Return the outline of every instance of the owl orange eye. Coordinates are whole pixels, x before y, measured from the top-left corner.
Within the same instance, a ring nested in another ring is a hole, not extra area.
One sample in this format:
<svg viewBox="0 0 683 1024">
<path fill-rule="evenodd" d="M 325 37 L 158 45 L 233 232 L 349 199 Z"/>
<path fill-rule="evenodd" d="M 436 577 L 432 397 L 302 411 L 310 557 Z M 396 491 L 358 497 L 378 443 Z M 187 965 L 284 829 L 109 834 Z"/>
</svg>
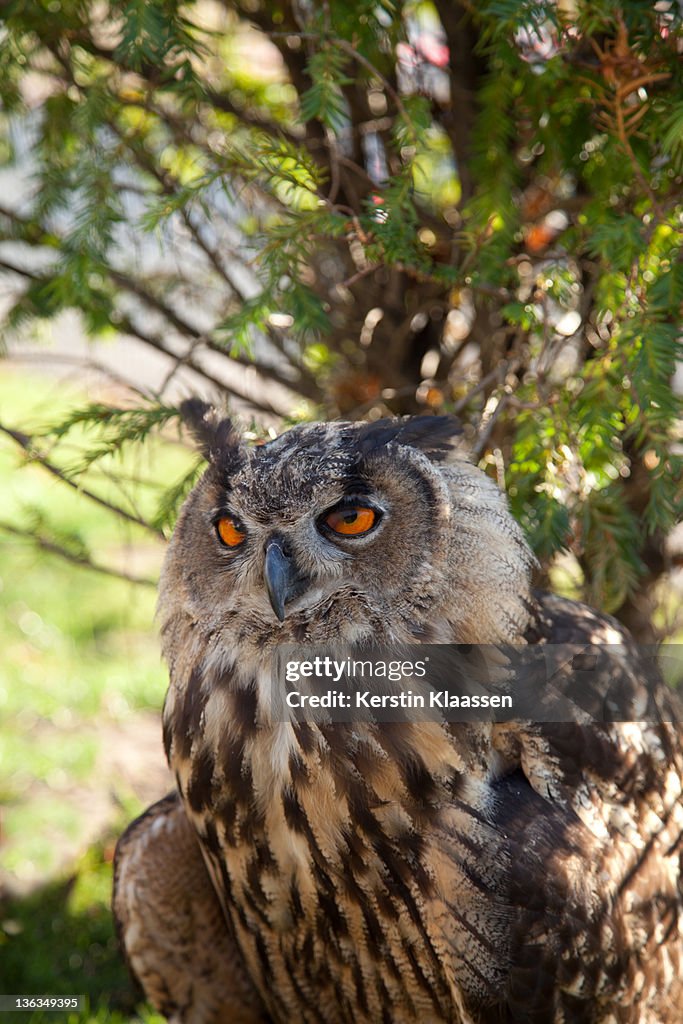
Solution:
<svg viewBox="0 0 683 1024">
<path fill-rule="evenodd" d="M 377 513 L 372 508 L 361 506 L 346 506 L 333 511 L 326 516 L 324 522 L 331 530 L 338 534 L 348 536 L 357 536 L 368 532 L 373 526 L 377 519 Z"/>
<path fill-rule="evenodd" d="M 235 520 L 229 517 L 225 517 L 218 520 L 216 527 L 219 536 L 222 542 L 229 547 L 238 547 L 244 540 L 246 535 L 245 531 L 239 528 Z"/>
</svg>

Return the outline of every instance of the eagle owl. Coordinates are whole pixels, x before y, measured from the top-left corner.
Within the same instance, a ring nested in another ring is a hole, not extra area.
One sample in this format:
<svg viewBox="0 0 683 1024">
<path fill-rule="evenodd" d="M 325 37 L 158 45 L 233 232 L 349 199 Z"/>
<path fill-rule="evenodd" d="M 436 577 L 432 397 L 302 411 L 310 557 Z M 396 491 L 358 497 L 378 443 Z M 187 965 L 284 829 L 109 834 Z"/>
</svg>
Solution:
<svg viewBox="0 0 683 1024">
<path fill-rule="evenodd" d="M 247 446 L 229 421 L 195 399 L 182 409 L 206 455 L 209 468 L 183 506 L 162 573 L 158 617 L 171 682 L 163 713 L 165 747 L 178 789 L 131 825 L 117 846 L 114 909 L 125 955 L 151 1002 L 172 1021 L 339 1024 L 503 1024 L 678 1024 L 683 1018 L 683 755 L 677 726 L 667 722 L 614 724 L 282 721 L 273 717 L 268 693 L 274 656 L 282 643 L 485 644 L 612 643 L 624 688 L 638 684 L 639 652 L 617 624 L 586 607 L 530 589 L 533 558 L 496 485 L 468 461 L 454 438 L 458 428 L 448 416 L 297 426 L 262 446 Z"/>
</svg>

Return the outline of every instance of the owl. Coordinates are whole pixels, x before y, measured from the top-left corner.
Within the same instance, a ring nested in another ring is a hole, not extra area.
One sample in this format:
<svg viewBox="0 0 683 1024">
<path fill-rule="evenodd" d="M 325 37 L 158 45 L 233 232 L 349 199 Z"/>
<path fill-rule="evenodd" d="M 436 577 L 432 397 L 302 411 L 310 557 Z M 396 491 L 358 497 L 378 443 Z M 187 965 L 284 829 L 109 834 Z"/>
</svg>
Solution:
<svg viewBox="0 0 683 1024">
<path fill-rule="evenodd" d="M 132 824 L 117 845 L 114 910 L 125 956 L 151 1003 L 177 1024 L 256 1022 L 323 1024 L 678 1024 L 683 1018 L 683 749 L 664 685 L 657 696 L 666 713 L 648 722 L 489 722 L 300 720 L 274 714 L 270 691 L 274 662 L 282 645 L 495 645 L 612 644 L 612 668 L 625 692 L 637 693 L 643 670 L 638 649 L 617 623 L 584 606 L 531 589 L 533 557 L 496 484 L 467 460 L 455 422 L 448 417 L 299 425 L 261 446 L 247 446 L 232 423 L 196 399 L 181 407 L 209 463 L 181 512 L 162 572 L 158 618 L 171 681 L 163 712 L 163 737 L 178 789 Z"/>
</svg>

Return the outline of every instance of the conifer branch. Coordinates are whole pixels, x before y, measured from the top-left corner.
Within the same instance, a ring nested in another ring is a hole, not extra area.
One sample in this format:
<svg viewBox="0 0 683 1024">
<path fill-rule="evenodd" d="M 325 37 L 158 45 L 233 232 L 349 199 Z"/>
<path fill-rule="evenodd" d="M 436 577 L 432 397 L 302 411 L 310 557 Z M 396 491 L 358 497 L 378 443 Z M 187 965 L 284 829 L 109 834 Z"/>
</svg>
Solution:
<svg viewBox="0 0 683 1024">
<path fill-rule="evenodd" d="M 142 518 L 129 512 L 117 505 L 103 498 L 76 481 L 67 473 L 53 462 L 42 452 L 36 444 L 35 438 L 25 433 L 8 427 L 0 422 L 0 431 L 10 438 L 26 453 L 28 462 L 34 462 L 39 465 L 49 473 L 90 501 L 113 513 L 119 518 L 138 526 L 153 534 L 157 539 L 164 540 L 164 535 Z"/>
<path fill-rule="evenodd" d="M 0 531 L 27 541 L 34 546 L 51 554 L 56 555 L 70 564 L 134 584 L 147 586 L 157 589 L 157 580 L 138 576 L 134 574 L 97 563 L 85 554 L 77 553 L 34 530 L 24 530 L 9 522 L 0 520 Z"/>
</svg>

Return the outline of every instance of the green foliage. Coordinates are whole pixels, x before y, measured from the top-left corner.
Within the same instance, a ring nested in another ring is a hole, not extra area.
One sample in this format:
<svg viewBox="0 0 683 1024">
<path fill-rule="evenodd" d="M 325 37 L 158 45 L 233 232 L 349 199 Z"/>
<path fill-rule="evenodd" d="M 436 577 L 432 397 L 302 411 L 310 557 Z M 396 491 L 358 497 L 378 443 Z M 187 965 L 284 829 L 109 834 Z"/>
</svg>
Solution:
<svg viewBox="0 0 683 1024">
<path fill-rule="evenodd" d="M 147 61 L 165 69 L 167 76 L 171 70 L 177 75 L 179 70 L 188 70 L 187 57 L 191 54 L 203 54 L 203 48 L 198 47 L 193 23 L 181 14 L 181 6 L 173 0 L 128 0 L 122 7 L 121 37 L 114 54 L 115 59 L 122 64 L 140 70 Z"/>
<path fill-rule="evenodd" d="M 70 413 L 56 424 L 43 428 L 41 436 L 59 441 L 65 438 L 76 428 L 85 428 L 93 438 L 78 463 L 70 472 L 80 475 L 94 463 L 108 456 L 119 454 L 127 445 L 138 445 L 145 441 L 153 431 L 161 429 L 172 419 L 177 419 L 179 415 L 177 408 L 154 404 L 144 408 L 117 409 L 109 405 L 93 403 Z"/>
<path fill-rule="evenodd" d="M 158 501 L 157 507 L 151 519 L 151 524 L 157 529 L 165 533 L 170 532 L 175 522 L 180 506 L 200 477 L 205 468 L 204 459 L 196 461 L 194 465 L 174 483 L 163 491 Z"/>
<path fill-rule="evenodd" d="M 599 603 L 607 612 L 617 610 L 623 603 L 629 592 L 634 588 L 643 569 L 642 563 L 638 555 L 639 527 L 636 515 L 628 508 L 622 484 L 613 484 L 604 489 L 592 491 L 582 510 L 581 528 L 584 558 L 590 569 L 587 590 L 587 599 L 594 604 Z"/>
<path fill-rule="evenodd" d="M 354 416 L 452 409 L 466 420 L 483 465 L 495 469 L 544 567 L 562 550 L 577 558 L 590 600 L 617 610 L 653 571 L 645 555 L 671 528 L 681 501 L 680 398 L 670 386 L 680 353 L 682 115 L 681 18 L 677 8 L 617 0 L 558 8 L 551 0 L 465 4 L 348 0 L 309 5 L 225 3 L 219 11 L 172 0 L 113 0 L 101 29 L 89 5 L 34 1 L 3 8 L 0 95 L 5 118 L 4 160 L 27 161 L 14 144 L 13 125 L 32 124 L 32 188 L 21 203 L 0 202 L 0 224 L 11 254 L 0 265 L 15 285 L 6 325 L 21 333 L 75 308 L 95 340 L 123 332 L 170 362 L 157 393 L 136 394 L 120 408 L 97 402 L 54 422 L 51 434 L 33 438 L 32 458 L 43 459 L 54 450 L 59 470 L 74 483 L 117 470 L 147 439 L 173 426 L 176 401 L 166 391 L 188 369 L 211 389 L 234 395 L 256 419 L 276 412 L 285 423 L 308 414 Z M 188 464 L 158 487 L 136 474 L 142 498 L 126 497 L 122 506 L 157 531 L 168 529 L 200 466 Z M 26 510 L 23 521 L 47 543 L 91 559 L 85 532 L 69 539 Z M 252 365 L 256 387 L 238 377 Z M 26 81 L 41 83 L 35 101 Z M 36 257 L 24 266 L 17 252 Z"/>
<path fill-rule="evenodd" d="M 348 122 L 349 114 L 344 98 L 343 87 L 352 84 L 353 79 L 346 74 L 344 69 L 348 63 L 348 57 L 345 53 L 337 51 L 332 42 L 312 55 L 307 65 L 307 71 L 313 83 L 309 90 L 303 93 L 300 100 L 300 116 L 305 121 L 317 119 L 333 133 L 339 133 Z"/>
<path fill-rule="evenodd" d="M 673 105 L 668 115 L 664 117 L 662 126 L 663 132 L 661 142 L 662 150 L 671 156 L 674 170 L 679 174 L 683 169 L 683 101 Z"/>
<path fill-rule="evenodd" d="M 427 250 L 420 243 L 418 232 L 420 217 L 413 186 L 412 175 L 405 173 L 390 181 L 382 190 L 380 195 L 373 195 L 367 202 L 367 213 L 364 221 L 374 241 L 366 247 L 369 259 L 391 263 L 401 261 L 417 271 L 427 274 L 433 271 Z"/>
</svg>

